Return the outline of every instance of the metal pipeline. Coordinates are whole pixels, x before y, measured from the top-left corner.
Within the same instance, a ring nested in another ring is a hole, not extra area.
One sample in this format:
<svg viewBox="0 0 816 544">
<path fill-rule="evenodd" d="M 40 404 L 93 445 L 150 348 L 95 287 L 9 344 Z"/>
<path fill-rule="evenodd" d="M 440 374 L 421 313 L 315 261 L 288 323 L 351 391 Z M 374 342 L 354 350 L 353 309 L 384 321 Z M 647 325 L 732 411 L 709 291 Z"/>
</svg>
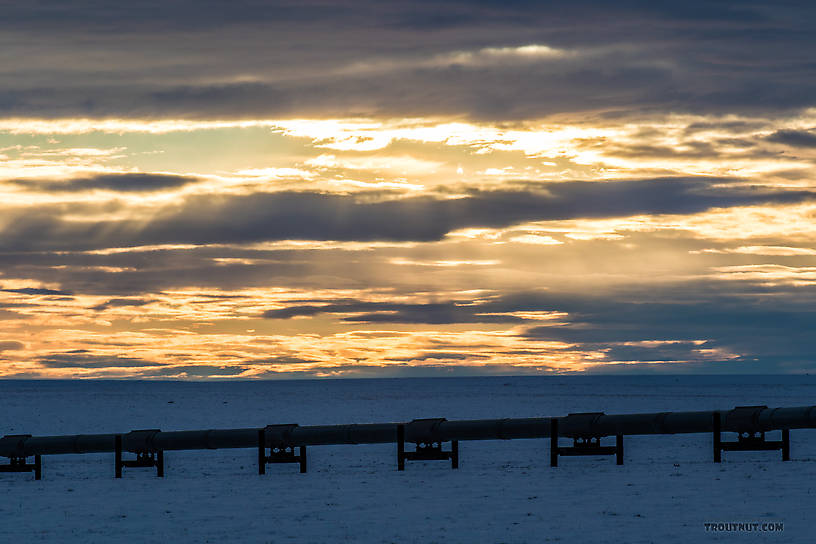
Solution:
<svg viewBox="0 0 816 544">
<path fill-rule="evenodd" d="M 559 435 L 567 437 L 701 433 L 713 431 L 713 411 L 607 415 L 602 413 L 572 414 L 559 418 Z M 448 421 L 444 419 L 415 420 L 404 424 L 406 442 L 444 442 L 454 440 L 494 440 L 544 438 L 550 437 L 550 418 L 510 418 L 505 419 Z M 274 425 L 265 428 L 263 436 L 267 447 L 391 443 L 396 443 L 398 422 L 373 424 L 325 425 L 318 426 Z M 157 430 L 133 431 L 121 434 L 124 451 L 138 452 L 258 447 L 258 428 L 161 432 Z M 0 457 L 20 457 L 39 455 L 114 452 L 116 434 L 94 434 L 88 435 L 47 436 L 10 435 L 0 438 Z M 777 408 L 771 409 L 764 406 L 752 406 L 719 412 L 722 431 L 736 432 L 804 428 L 816 428 L 816 406 Z"/>
</svg>

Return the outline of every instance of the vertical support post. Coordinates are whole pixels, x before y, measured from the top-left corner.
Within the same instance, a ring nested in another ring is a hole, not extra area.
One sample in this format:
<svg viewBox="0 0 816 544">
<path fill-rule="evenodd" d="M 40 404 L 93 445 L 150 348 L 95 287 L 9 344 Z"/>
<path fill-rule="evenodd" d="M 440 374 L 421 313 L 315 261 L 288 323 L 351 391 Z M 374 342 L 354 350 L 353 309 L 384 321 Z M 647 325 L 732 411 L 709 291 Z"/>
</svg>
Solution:
<svg viewBox="0 0 816 544">
<path fill-rule="evenodd" d="M 307 467 L 306 446 L 299 446 L 300 473 L 307 473 Z"/>
<path fill-rule="evenodd" d="M 550 422 L 550 467 L 558 467 L 558 453 L 559 455 L 558 446 L 559 431 L 558 428 L 558 418 L 551 418 Z"/>
<path fill-rule="evenodd" d="M 258 475 L 265 475 L 266 458 L 265 447 L 265 429 L 258 429 Z"/>
<path fill-rule="evenodd" d="M 622 434 L 616 434 L 616 465 L 624 465 L 624 438 Z"/>
<path fill-rule="evenodd" d="M 158 450 L 156 454 L 157 456 L 156 460 L 157 472 L 157 477 L 164 477 L 164 459 L 163 450 Z"/>
<path fill-rule="evenodd" d="M 790 461 L 790 433 L 789 429 L 782 429 L 782 461 Z"/>
<path fill-rule="evenodd" d="M 115 446 L 115 478 L 122 478 L 122 436 L 118 434 L 114 438 Z"/>
<path fill-rule="evenodd" d="M 451 469 L 459 469 L 459 444 L 458 440 L 453 440 L 451 443 Z"/>
<path fill-rule="evenodd" d="M 721 433 L 721 421 L 720 412 L 716 411 L 713 414 L 713 443 L 714 463 L 721 463 L 722 454 Z"/>
<path fill-rule="evenodd" d="M 35 455 L 34 471 L 35 475 L 35 480 L 41 480 L 42 476 L 42 466 L 41 455 Z"/>
<path fill-rule="evenodd" d="M 405 471 L 405 425 L 400 423 L 397 427 L 397 449 L 398 471 Z"/>
</svg>

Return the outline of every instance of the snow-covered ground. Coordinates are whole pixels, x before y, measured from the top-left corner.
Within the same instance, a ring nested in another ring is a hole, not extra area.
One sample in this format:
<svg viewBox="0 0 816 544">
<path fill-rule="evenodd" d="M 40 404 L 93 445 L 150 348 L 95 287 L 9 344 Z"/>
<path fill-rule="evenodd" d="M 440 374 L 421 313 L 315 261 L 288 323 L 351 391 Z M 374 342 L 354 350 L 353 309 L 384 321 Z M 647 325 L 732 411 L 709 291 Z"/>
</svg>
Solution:
<svg viewBox="0 0 816 544">
<path fill-rule="evenodd" d="M 816 430 L 792 430 L 792 462 L 782 463 L 780 452 L 725 452 L 722 465 L 712 464 L 710 435 L 626 437 L 626 465 L 615 466 L 614 457 L 562 458 L 559 468 L 549 468 L 548 440 L 461 442 L 459 471 L 444 462 L 408 462 L 405 472 L 397 472 L 394 444 L 310 447 L 308 474 L 298 474 L 296 465 L 269 465 L 266 476 L 258 476 L 254 449 L 165 453 L 166 477 L 159 480 L 152 469 L 126 469 L 122 480 L 113 479 L 113 454 L 44 456 L 44 478 L 37 483 L 31 474 L 0 474 L 0 542 L 344 542 L 659 542 L 812 542 L 812 514 L 816 501 Z M 614 413 L 722 409 L 743 405 L 794 406 L 816 404 L 816 376 L 691 377 L 570 376 L 202 383 L 158 382 L 0 381 L 0 435 L 26 433 L 37 435 L 122 432 L 146 428 L 174 430 L 265 426 L 274 423 L 327 424 L 384 422 L 426 417 L 457 419 L 551 416 L 583 411 Z M 784 523 L 783 532 L 706 532 L 706 522 Z"/>
</svg>

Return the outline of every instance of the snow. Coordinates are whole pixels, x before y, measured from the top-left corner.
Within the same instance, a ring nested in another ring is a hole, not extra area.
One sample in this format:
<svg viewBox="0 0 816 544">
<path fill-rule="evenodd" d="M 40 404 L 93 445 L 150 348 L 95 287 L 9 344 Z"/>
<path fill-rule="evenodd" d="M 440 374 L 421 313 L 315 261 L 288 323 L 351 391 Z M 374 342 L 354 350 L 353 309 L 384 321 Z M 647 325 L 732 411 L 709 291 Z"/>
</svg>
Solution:
<svg viewBox="0 0 816 544">
<path fill-rule="evenodd" d="M 32 474 L 0 474 L 0 542 L 321 542 L 615 542 L 775 542 L 808 541 L 816 478 L 816 430 L 792 430 L 791 462 L 782 463 L 780 452 L 724 452 L 722 465 L 713 464 L 710 435 L 626 437 L 626 465 L 616 466 L 613 457 L 564 457 L 557 468 L 549 467 L 548 440 L 460 442 L 460 470 L 452 471 L 449 462 L 407 462 L 405 472 L 396 472 L 396 448 L 393 444 L 309 447 L 309 473 L 299 475 L 296 465 L 272 465 L 259 477 L 253 449 L 165 453 L 166 478 L 155 478 L 155 469 L 125 469 L 123 480 L 113 479 L 113 454 L 45 456 L 43 481 L 34 481 Z M 551 416 L 583 411 L 614 413 L 723 409 L 741 405 L 795 406 L 816 404 L 816 376 L 571 376 L 243 382 L 0 381 L 0 435 L 26 433 L 37 435 L 122 432 L 144 428 L 172 430 L 265 426 L 272 423 L 329 424 L 383 422 L 429 417 L 456 419 Z M 784 532 L 706 532 L 706 522 L 783 522 Z"/>
</svg>

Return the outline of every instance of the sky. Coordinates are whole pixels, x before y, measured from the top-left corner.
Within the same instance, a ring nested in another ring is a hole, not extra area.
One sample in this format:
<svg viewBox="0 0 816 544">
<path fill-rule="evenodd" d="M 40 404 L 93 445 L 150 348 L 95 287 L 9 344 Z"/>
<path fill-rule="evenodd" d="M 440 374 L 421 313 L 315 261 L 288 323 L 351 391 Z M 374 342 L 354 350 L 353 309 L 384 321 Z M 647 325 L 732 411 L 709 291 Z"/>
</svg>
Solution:
<svg viewBox="0 0 816 544">
<path fill-rule="evenodd" d="M 154 1 L 110 3 L 41 1 L 1 2 L 0 35 L 0 378 L 247 379 L 585 373 L 807 373 L 813 371 L 816 288 L 816 5 L 810 2 L 512 1 Z"/>
</svg>

